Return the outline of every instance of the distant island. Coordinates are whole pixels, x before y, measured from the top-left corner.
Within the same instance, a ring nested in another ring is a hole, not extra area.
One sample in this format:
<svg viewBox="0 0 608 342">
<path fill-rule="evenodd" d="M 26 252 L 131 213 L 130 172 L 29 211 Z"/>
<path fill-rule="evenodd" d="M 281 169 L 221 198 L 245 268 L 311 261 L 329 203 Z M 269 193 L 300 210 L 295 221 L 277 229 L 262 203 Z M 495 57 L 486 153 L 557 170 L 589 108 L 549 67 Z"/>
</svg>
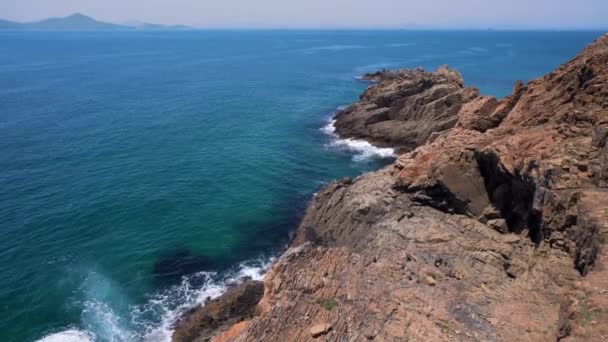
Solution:
<svg viewBox="0 0 608 342">
<path fill-rule="evenodd" d="M 192 28 L 180 25 L 165 25 L 136 22 L 132 24 L 118 24 L 103 22 L 80 13 L 76 13 L 66 17 L 58 18 L 50 18 L 39 21 L 24 23 L 16 22 L 0 19 L 0 30 L 134 30 L 138 29 L 151 30 L 187 30 Z"/>
</svg>

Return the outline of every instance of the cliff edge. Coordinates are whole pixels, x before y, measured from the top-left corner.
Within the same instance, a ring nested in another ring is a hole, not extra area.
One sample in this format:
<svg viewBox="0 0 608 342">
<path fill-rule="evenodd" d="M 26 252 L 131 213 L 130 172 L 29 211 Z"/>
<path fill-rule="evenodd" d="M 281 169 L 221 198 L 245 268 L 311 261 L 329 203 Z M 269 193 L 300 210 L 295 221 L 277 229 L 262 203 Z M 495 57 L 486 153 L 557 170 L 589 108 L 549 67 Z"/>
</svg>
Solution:
<svg viewBox="0 0 608 342">
<path fill-rule="evenodd" d="M 252 315 L 235 325 L 219 327 L 214 334 L 197 340 L 243 341 L 605 341 L 608 337 L 608 254 L 604 247 L 608 231 L 608 35 L 604 35 L 568 62 L 547 75 L 526 84 L 516 83 L 512 95 L 502 99 L 479 95 L 476 89 L 463 87 L 462 76 L 445 66 L 431 73 L 420 70 L 376 73 L 367 76 L 377 82 L 368 88 L 358 102 L 336 115 L 336 131 L 343 136 L 367 139 L 374 143 L 399 147 L 403 153 L 391 166 L 353 179 L 344 179 L 325 186 L 312 200 L 289 249 L 270 270 L 265 279 L 264 294 Z"/>
</svg>

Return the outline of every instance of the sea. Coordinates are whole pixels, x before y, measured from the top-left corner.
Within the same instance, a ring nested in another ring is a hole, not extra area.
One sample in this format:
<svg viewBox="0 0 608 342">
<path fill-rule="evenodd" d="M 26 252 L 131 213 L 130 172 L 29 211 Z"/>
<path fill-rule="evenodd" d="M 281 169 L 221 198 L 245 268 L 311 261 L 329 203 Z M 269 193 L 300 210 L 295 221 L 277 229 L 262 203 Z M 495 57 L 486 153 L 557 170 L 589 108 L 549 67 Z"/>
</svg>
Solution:
<svg viewBox="0 0 608 342">
<path fill-rule="evenodd" d="M 221 293 L 244 276 L 260 280 L 273 260 L 284 250 L 311 197 L 327 182 L 381 168 L 395 158 L 392 149 L 378 149 L 364 141 L 338 139 L 333 133 L 330 121 L 335 110 L 356 100 L 368 85 L 356 77 L 380 69 L 423 67 L 430 70 L 446 63 L 462 72 L 467 84 L 477 86 L 484 95 L 508 96 L 516 80 L 527 81 L 547 73 L 574 56 L 603 32 L 585 31 L 449 31 L 204 30 L 198 31 L 124 31 L 100 32 L 0 31 L 0 342 L 169 341 L 175 320 L 187 309 Z"/>
</svg>

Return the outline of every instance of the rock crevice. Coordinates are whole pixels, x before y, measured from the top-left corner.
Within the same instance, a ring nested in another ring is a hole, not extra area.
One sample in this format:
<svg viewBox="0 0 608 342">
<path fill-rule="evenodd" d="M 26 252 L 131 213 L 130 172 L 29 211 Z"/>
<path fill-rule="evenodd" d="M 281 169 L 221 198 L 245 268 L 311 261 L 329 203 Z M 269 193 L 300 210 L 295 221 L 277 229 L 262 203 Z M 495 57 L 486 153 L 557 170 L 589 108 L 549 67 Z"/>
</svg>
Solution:
<svg viewBox="0 0 608 342">
<path fill-rule="evenodd" d="M 599 38 L 573 59 L 547 75 L 525 84 L 517 82 L 511 96 L 500 99 L 480 95 L 476 89 L 465 87 L 461 74 L 444 66 L 432 73 L 421 70 L 382 71 L 365 76 L 374 83 L 362 94 L 359 101 L 336 115 L 336 132 L 342 136 L 366 139 L 377 145 L 398 147 L 401 154 L 392 165 L 356 178 L 332 182 L 319 191 L 312 200 L 288 250 L 269 271 L 264 282 L 264 293 L 254 315 L 225 340 L 217 335 L 215 341 L 368 341 L 601 341 L 608 335 L 608 313 L 595 308 L 608 302 L 597 294 L 599 284 L 608 280 L 608 272 L 603 264 L 608 258 L 603 246 L 608 236 L 608 35 Z"/>
</svg>

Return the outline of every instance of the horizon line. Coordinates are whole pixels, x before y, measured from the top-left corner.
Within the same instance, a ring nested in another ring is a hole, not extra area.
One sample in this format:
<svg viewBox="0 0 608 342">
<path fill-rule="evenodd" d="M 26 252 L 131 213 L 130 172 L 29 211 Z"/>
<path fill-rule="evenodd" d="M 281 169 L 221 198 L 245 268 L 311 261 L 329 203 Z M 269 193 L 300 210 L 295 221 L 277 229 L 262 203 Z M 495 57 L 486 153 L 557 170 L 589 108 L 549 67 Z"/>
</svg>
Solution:
<svg viewBox="0 0 608 342">
<path fill-rule="evenodd" d="M 167 23 L 158 24 L 148 21 L 143 21 L 136 19 L 132 19 L 122 22 L 118 22 L 111 20 L 100 19 L 80 12 L 74 12 L 64 16 L 53 16 L 31 21 L 21 21 L 13 19 L 0 18 L 2 20 L 20 24 L 29 24 L 52 19 L 66 19 L 70 17 L 79 15 L 87 17 L 98 22 L 131 28 L 135 26 L 129 26 L 128 22 L 133 21 L 146 24 L 154 24 L 164 26 L 182 26 L 187 30 L 299 30 L 340 31 L 368 30 L 387 31 L 387 30 L 396 31 L 604 31 L 608 32 L 608 26 L 539 26 L 519 25 L 513 24 L 479 25 L 466 26 L 464 25 L 428 25 L 424 24 L 400 25 L 375 25 L 357 26 L 353 25 L 323 26 L 306 25 L 294 26 L 270 25 L 253 25 L 249 24 L 239 25 L 223 25 L 203 26 L 178 23 L 165 24 Z"/>
<path fill-rule="evenodd" d="M 509 32 L 527 31 L 548 32 L 603 32 L 608 34 L 608 27 L 604 28 L 586 27 L 493 27 L 486 28 L 478 27 L 422 27 L 418 28 L 414 27 L 385 27 L 363 26 L 342 27 L 322 26 L 318 27 L 312 26 L 300 26 L 296 27 L 282 26 L 216 26 L 200 27 L 183 24 L 157 24 L 167 28 L 155 29 L 159 31 L 165 30 L 168 31 L 409 31 L 413 32 L 436 31 L 450 31 L 454 32 L 463 31 L 488 32 L 488 31 Z M 124 28 L 109 29 L 38 29 L 32 28 L 26 30 L 28 31 L 131 31 L 144 30 L 135 26 L 130 26 L 123 24 L 119 24 L 109 23 L 118 26 L 124 26 Z M 23 31 L 23 29 L 7 28 L 0 31 Z M 173 26 L 181 26 L 181 29 L 170 28 Z"/>
</svg>

